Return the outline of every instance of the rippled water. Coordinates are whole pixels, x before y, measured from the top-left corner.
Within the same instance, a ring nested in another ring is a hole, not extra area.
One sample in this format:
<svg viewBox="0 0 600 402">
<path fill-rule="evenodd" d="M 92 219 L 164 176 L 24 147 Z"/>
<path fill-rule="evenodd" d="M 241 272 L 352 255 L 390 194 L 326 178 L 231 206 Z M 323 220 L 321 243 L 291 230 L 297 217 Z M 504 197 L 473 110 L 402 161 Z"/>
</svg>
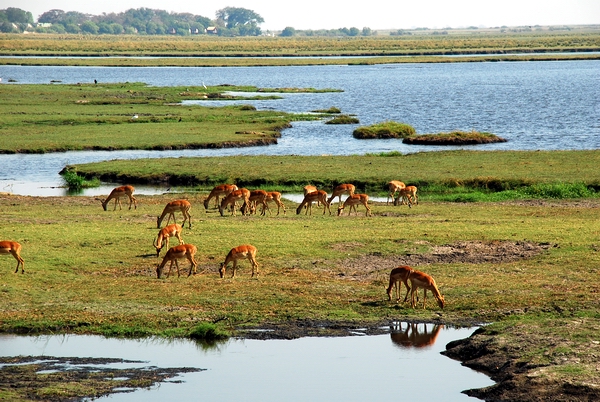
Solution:
<svg viewBox="0 0 600 402">
<path fill-rule="evenodd" d="M 458 130 L 474 130 L 491 132 L 509 140 L 505 143 L 472 146 L 468 149 L 503 150 L 537 150 L 600 149 L 600 61 L 561 61 L 557 62 L 521 62 L 406 64 L 350 66 L 264 67 L 146 67 L 142 68 L 84 67 L 0 66 L 0 78 L 15 80 L 19 83 L 49 83 L 52 79 L 65 83 L 88 82 L 145 82 L 151 85 L 216 85 L 220 84 L 253 85 L 260 87 L 306 87 L 343 89 L 341 93 L 307 94 L 287 94 L 282 100 L 260 101 L 243 101 L 259 107 L 292 112 L 304 112 L 336 106 L 344 113 L 357 115 L 361 126 L 388 120 L 401 121 L 413 125 L 420 134 Z M 173 151 L 70 152 L 51 155 L 1 155 L 0 161 L 14 169 L 0 172 L 0 190 L 22 194 L 59 195 L 64 190 L 51 188 L 63 183 L 57 173 L 66 165 L 109 159 L 256 154 L 344 155 L 396 151 L 404 153 L 453 149 L 457 147 L 432 147 L 404 145 L 398 140 L 356 140 L 351 136 L 355 125 L 326 125 L 321 122 L 298 122 L 290 129 L 284 131 L 278 145 L 240 149 Z M 9 171 L 19 171 L 18 178 Z"/>
</svg>

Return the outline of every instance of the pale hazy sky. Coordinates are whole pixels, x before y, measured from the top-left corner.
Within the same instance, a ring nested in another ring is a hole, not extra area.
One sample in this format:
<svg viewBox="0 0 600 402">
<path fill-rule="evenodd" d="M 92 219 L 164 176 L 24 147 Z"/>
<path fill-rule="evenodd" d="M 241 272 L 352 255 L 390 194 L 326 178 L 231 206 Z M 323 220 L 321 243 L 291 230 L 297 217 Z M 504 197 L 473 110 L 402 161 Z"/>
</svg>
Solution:
<svg viewBox="0 0 600 402">
<path fill-rule="evenodd" d="M 380 29 L 403 29 L 421 27 L 433 28 L 479 26 L 488 27 L 503 26 L 582 24 L 600 24 L 600 0 L 385 0 L 359 0 L 355 1 L 321 0 L 285 1 L 263 0 L 169 0 L 110 0 L 96 1 L 74 0 L 0 0 L 0 9 L 15 7 L 32 12 L 35 21 L 43 13 L 52 9 L 81 12 L 96 15 L 113 12 L 121 12 L 131 8 L 148 8 L 176 12 L 186 12 L 214 19 L 216 11 L 225 7 L 243 7 L 254 11 L 264 18 L 265 22 L 259 26 L 264 30 L 281 30 L 288 26 L 298 29 L 333 29 L 345 27 Z"/>
</svg>

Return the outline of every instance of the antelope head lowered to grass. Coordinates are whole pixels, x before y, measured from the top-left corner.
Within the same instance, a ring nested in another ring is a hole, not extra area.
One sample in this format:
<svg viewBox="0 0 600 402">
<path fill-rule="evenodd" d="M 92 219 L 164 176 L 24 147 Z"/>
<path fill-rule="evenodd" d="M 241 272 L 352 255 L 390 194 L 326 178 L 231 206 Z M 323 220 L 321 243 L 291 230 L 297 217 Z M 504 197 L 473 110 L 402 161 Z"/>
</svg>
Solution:
<svg viewBox="0 0 600 402">
<path fill-rule="evenodd" d="M 135 188 L 130 185 L 126 185 L 114 188 L 106 199 L 101 199 L 97 198 L 97 200 L 101 201 L 103 208 L 106 212 L 108 203 L 113 199 L 115 200 L 114 205 L 114 210 L 116 210 L 117 203 L 122 211 L 122 206 L 120 200 L 121 197 L 127 196 L 129 199 L 129 209 L 131 209 L 132 203 L 137 210 L 137 201 L 133 195 Z"/>
<path fill-rule="evenodd" d="M 157 257 L 159 257 L 160 252 L 164 246 L 169 250 L 169 241 L 170 237 L 176 237 L 180 244 L 184 244 L 181 236 L 182 230 L 182 226 L 178 224 L 170 224 L 164 228 L 159 231 L 157 237 L 153 243 L 157 253 Z"/>
</svg>

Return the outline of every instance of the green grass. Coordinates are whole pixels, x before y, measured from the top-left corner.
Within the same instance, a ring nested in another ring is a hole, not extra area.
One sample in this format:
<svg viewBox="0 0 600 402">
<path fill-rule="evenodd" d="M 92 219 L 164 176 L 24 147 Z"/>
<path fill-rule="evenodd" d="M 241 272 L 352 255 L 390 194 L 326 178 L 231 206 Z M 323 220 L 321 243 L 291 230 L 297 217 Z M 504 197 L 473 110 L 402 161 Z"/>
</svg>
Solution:
<svg viewBox="0 0 600 402">
<path fill-rule="evenodd" d="M 309 114 L 301 115 L 272 111 L 259 111 L 248 109 L 246 105 L 216 108 L 193 105 L 182 105 L 182 101 L 212 98 L 221 99 L 224 91 L 258 92 L 260 88 L 248 86 L 243 87 L 225 86 L 209 87 L 153 87 L 140 83 L 110 84 L 91 84 L 69 85 L 56 84 L 38 85 L 0 85 L 0 153 L 13 153 L 17 152 L 36 153 L 79 150 L 145 149 L 152 150 L 219 147 L 230 143 L 249 144 L 267 144 L 275 142 L 282 129 L 288 126 L 291 121 L 320 119 L 320 115 Z M 295 88 L 276 89 L 268 92 L 304 92 L 333 91 L 333 89 Z M 243 97 L 228 97 L 228 99 L 246 99 Z"/>
<path fill-rule="evenodd" d="M 460 145 L 483 144 L 501 142 L 506 142 L 506 140 L 493 134 L 474 131 L 469 132 L 459 131 L 455 131 L 447 133 L 429 134 L 415 135 L 403 138 L 403 143 L 412 144 L 437 145 Z"/>
<path fill-rule="evenodd" d="M 357 127 L 353 132 L 354 138 L 361 139 L 403 138 L 414 136 L 416 132 L 414 128 L 408 124 L 390 121 L 378 123 L 368 126 Z"/>
<path fill-rule="evenodd" d="M 228 63 L 223 57 L 217 58 L 213 56 L 287 56 L 310 55 L 317 56 L 340 55 L 352 56 L 377 55 L 426 55 L 483 53 L 556 52 L 596 50 L 600 47 L 600 33 L 593 26 L 587 32 L 581 29 L 571 32 L 560 31 L 554 32 L 549 31 L 514 33 L 475 31 L 449 31 L 450 35 L 433 35 L 429 32 L 414 31 L 414 35 L 402 36 L 381 35 L 365 37 L 334 38 L 326 37 L 249 37 L 227 38 L 204 35 L 184 37 L 177 36 L 109 35 L 54 35 L 46 34 L 26 35 L 2 34 L 2 52 L 13 55 L 119 55 L 123 56 L 140 55 L 171 56 L 212 56 L 219 63 Z"/>
<path fill-rule="evenodd" d="M 501 264 L 434 264 L 423 268 L 435 277 L 448 303 L 443 312 L 444 319 L 449 321 L 465 319 L 502 320 L 503 311 L 526 307 L 533 312 L 555 304 L 568 311 L 593 311 L 596 304 L 594 280 L 600 259 L 594 249 L 600 228 L 599 208 L 558 204 L 551 208 L 545 206 L 487 203 L 455 204 L 428 202 L 410 209 L 374 204 L 372 219 L 362 216 L 294 215 L 294 203 L 287 202 L 288 215 L 276 217 L 223 217 L 211 210 L 205 212 L 201 203 L 206 194 L 178 196 L 192 201 L 193 228 L 183 230 L 184 242 L 198 245 L 197 260 L 201 274 L 191 277 L 156 279 L 155 269 L 158 262 L 151 243 L 157 233 L 155 218 L 172 196 L 138 196 L 139 209 L 104 212 L 96 200 L 86 197 L 41 198 L 2 196 L 0 202 L 5 218 L 0 225 L 4 238 L 19 241 L 23 246 L 26 274 L 13 274 L 14 261 L 9 255 L 0 258 L 4 278 L 0 296 L 4 308 L 0 314 L 1 330 L 22 333 L 72 332 L 124 336 L 190 336 L 199 324 L 216 322 L 216 329 L 230 329 L 237 326 L 302 319 L 320 319 L 371 322 L 393 317 L 431 319 L 438 309 L 416 310 L 388 303 L 385 289 L 390 266 L 382 266 L 373 271 L 361 272 L 345 265 L 344 260 L 371 255 L 390 256 L 426 252 L 432 244 L 445 244 L 460 241 L 526 240 L 560 245 L 533 259 Z M 216 269 L 230 248 L 243 243 L 253 244 L 258 248 L 259 278 L 250 278 L 250 266 L 242 261 L 235 279 L 220 279 Z M 568 294 L 561 291 L 563 285 L 555 280 L 565 274 L 567 267 L 577 267 L 577 280 L 570 282 Z"/>
<path fill-rule="evenodd" d="M 403 155 L 399 153 L 340 156 L 269 156 L 270 164 L 264 164 L 264 156 L 239 156 L 234 159 L 213 157 L 144 160 L 143 162 L 132 160 L 107 161 L 73 166 L 74 171 L 87 178 L 98 178 L 105 181 L 121 181 L 129 183 L 168 182 L 175 185 L 198 186 L 202 189 L 208 189 L 216 184 L 233 183 L 240 187 L 261 188 L 280 191 L 301 192 L 303 186 L 310 183 L 328 191 L 337 184 L 349 182 L 357 185 L 357 191 L 382 196 L 387 195 L 387 183 L 392 180 L 399 180 L 418 187 L 420 199 L 426 201 L 473 202 L 493 202 L 518 199 L 559 199 L 597 197 L 600 187 L 600 151 L 447 151 L 443 152 L 427 152 Z"/>
</svg>

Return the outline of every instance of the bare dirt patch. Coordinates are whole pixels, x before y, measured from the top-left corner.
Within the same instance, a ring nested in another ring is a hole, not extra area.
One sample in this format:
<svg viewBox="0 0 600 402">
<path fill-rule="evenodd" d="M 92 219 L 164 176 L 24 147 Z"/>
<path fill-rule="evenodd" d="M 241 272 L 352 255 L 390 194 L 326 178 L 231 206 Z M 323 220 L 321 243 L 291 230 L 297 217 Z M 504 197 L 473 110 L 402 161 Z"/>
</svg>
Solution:
<svg viewBox="0 0 600 402">
<path fill-rule="evenodd" d="M 424 241 L 415 243 L 415 246 L 427 248 L 431 250 L 423 253 L 410 253 L 402 255 L 384 256 L 376 254 L 370 254 L 344 260 L 338 265 L 341 270 L 340 275 L 349 275 L 355 279 L 370 279 L 381 271 L 382 267 L 392 268 L 397 266 L 406 265 L 414 267 L 431 264 L 441 264 L 464 263 L 474 264 L 487 263 L 504 263 L 531 258 L 553 247 L 558 247 L 558 245 L 549 243 L 539 243 L 527 241 L 492 241 L 488 242 L 476 241 L 464 241 L 443 245 L 435 245 Z M 333 246 L 341 250 L 359 246 L 359 244 L 344 243 Z"/>
</svg>

